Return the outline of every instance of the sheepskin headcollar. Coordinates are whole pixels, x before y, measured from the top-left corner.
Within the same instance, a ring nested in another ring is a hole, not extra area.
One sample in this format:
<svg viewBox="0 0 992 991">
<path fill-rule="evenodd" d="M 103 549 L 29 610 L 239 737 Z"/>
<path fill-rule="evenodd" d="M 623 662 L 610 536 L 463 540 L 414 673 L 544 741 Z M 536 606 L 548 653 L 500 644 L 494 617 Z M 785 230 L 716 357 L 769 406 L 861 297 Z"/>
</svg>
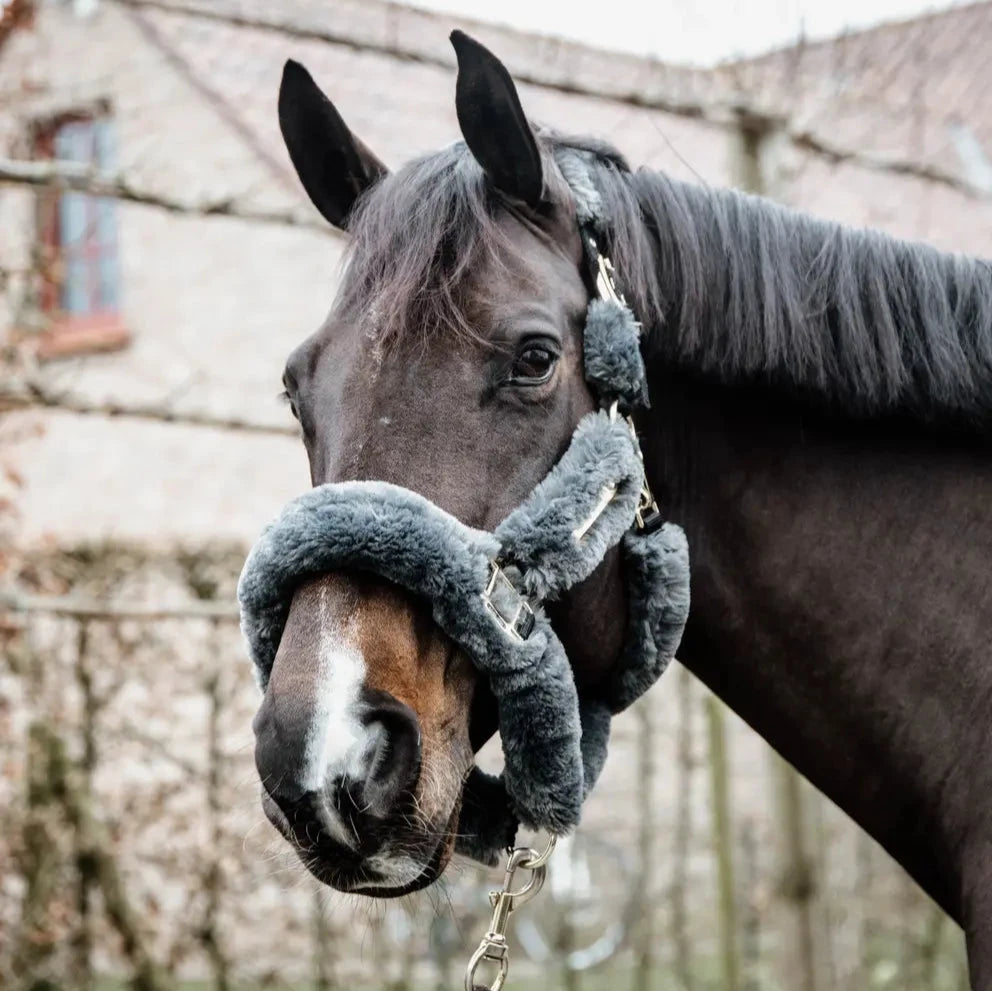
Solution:
<svg viewBox="0 0 992 991">
<path fill-rule="evenodd" d="M 458 830 L 458 850 L 490 864 L 513 839 L 518 823 L 561 835 L 578 824 L 582 804 L 605 762 L 611 716 L 626 707 L 655 682 L 675 654 L 689 610 L 688 551 L 682 530 L 657 518 L 645 525 L 642 513 L 649 498 L 639 446 L 629 420 L 617 414 L 647 404 L 647 388 L 636 320 L 614 287 L 607 265 L 597 251 L 593 258 L 600 266 L 600 296 L 590 301 L 584 335 L 584 375 L 605 409 L 582 418 L 565 455 L 531 494 L 492 533 L 468 527 L 417 493 L 383 482 L 355 481 L 320 485 L 289 503 L 263 532 L 249 554 L 239 581 L 242 627 L 261 688 L 268 681 L 295 589 L 310 577 L 342 569 L 368 570 L 430 601 L 434 620 L 470 657 L 487 679 L 496 701 L 506 768 L 498 779 L 474 769 L 466 784 Z M 590 575 L 617 543 L 621 548 L 628 603 L 626 641 L 609 685 L 593 697 L 578 694 L 564 648 L 541 607 Z M 575 192 L 580 219 L 594 251 L 596 234 L 589 194 L 581 188 L 582 160 L 568 161 L 566 174 Z"/>
</svg>

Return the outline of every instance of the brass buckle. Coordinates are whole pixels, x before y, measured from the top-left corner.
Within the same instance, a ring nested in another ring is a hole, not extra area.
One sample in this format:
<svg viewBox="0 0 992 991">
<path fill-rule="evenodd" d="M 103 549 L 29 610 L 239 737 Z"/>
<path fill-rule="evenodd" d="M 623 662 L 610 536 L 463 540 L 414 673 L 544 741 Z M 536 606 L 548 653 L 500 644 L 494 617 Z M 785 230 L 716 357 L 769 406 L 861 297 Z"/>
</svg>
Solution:
<svg viewBox="0 0 992 991">
<path fill-rule="evenodd" d="M 489 563 L 489 574 L 486 585 L 481 597 L 486 608 L 494 618 L 501 629 L 513 639 L 521 642 L 527 639 L 535 626 L 536 620 L 534 612 L 530 604 L 511 581 L 496 561 L 492 559 Z M 507 608 L 506 602 L 512 603 L 512 608 Z"/>
</svg>

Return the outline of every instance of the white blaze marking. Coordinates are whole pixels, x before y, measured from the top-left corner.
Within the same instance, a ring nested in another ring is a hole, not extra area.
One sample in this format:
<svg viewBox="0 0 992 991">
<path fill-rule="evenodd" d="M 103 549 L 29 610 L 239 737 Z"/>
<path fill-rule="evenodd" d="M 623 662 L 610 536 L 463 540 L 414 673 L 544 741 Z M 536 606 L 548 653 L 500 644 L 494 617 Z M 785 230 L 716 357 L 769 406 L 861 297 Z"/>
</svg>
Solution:
<svg viewBox="0 0 992 991">
<path fill-rule="evenodd" d="M 322 794 L 327 783 L 346 776 L 360 778 L 363 773 L 363 758 L 371 731 L 360 722 L 361 693 L 366 671 L 364 659 L 356 639 L 356 626 L 353 620 L 339 625 L 328 615 L 326 586 L 320 589 L 318 661 L 319 696 L 306 742 L 302 785 L 309 791 Z M 343 825 L 337 812 L 325 802 L 322 806 L 324 824 L 333 837 L 353 847 L 356 841 L 350 830 Z"/>
</svg>

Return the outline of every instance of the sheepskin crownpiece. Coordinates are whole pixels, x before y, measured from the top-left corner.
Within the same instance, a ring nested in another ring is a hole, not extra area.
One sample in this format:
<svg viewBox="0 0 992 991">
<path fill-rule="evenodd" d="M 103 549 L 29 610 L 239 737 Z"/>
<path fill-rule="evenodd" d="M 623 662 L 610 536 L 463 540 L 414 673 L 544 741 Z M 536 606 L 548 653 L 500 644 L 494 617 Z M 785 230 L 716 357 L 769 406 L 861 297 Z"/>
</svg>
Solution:
<svg viewBox="0 0 992 991">
<path fill-rule="evenodd" d="M 352 568 L 373 573 L 431 602 L 434 621 L 464 650 L 487 679 L 496 700 L 505 767 L 497 778 L 474 768 L 465 785 L 458 829 L 458 851 L 490 864 L 512 841 L 519 824 L 561 835 L 578 825 L 582 804 L 605 764 L 611 717 L 628 706 L 659 678 L 676 652 L 689 611 L 689 570 L 687 542 L 679 526 L 662 522 L 645 481 L 643 461 L 631 420 L 624 414 L 648 404 L 646 376 L 639 346 L 639 326 L 614 285 L 610 266 L 597 247 L 600 202 L 584 160 L 579 153 L 558 159 L 573 191 L 591 262 L 599 268 L 599 296 L 590 301 L 584 333 L 584 376 L 604 408 L 581 419 L 566 453 L 521 505 L 491 532 L 471 528 L 415 492 L 385 482 L 355 481 L 321 485 L 291 501 L 265 529 L 248 555 L 239 584 L 242 626 L 260 688 L 266 687 L 296 588 L 311 577 Z M 620 545 L 628 609 L 624 648 L 608 684 L 594 695 L 579 695 L 564 648 L 541 607 L 590 575 L 616 545 Z"/>
</svg>

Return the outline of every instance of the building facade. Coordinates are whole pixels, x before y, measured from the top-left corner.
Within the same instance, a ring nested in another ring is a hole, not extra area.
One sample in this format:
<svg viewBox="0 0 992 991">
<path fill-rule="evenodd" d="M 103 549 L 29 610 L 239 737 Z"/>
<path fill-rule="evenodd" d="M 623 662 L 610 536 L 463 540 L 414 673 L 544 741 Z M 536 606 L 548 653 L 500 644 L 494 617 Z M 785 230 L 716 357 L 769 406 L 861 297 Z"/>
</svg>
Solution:
<svg viewBox="0 0 992 991">
<path fill-rule="evenodd" d="M 239 980 L 298 980 L 333 966 L 343 981 L 359 981 L 370 969 L 353 936 L 350 905 L 324 902 L 287 864 L 257 806 L 249 734 L 255 692 L 232 619 L 233 587 L 242 556 L 265 519 L 309 484 L 306 459 L 289 412 L 277 399 L 284 357 L 322 321 L 332 298 L 345 243 L 305 201 L 279 137 L 274 103 L 286 57 L 305 63 L 355 131 L 391 167 L 458 138 L 448 18 L 374 0 L 263 2 L 259 0 L 119 0 L 18 3 L 0 6 L 0 148 L 0 326 L 5 336 L 0 393 L 0 586 L 13 604 L 0 628 L 11 658 L 0 670 L 0 802 L 8 809 L 0 856 L 20 865 L 0 879 L 0 958 L 23 972 L 24 902 L 33 897 L 21 826 L 31 822 L 29 728 L 39 716 L 55 721 L 71 754 L 82 760 L 101 820 L 107 823 L 147 952 L 160 964 L 190 978 L 225 973 Z M 825 217 L 992 257 L 992 114 L 983 103 L 992 35 L 992 6 L 980 5 L 707 71 L 684 69 L 485 25 L 462 25 L 493 48 L 516 75 L 527 114 L 564 132 L 603 136 L 638 163 L 696 183 L 757 185 L 779 200 Z M 699 688 L 672 671 L 646 704 L 620 721 L 608 771 L 589 810 L 590 827 L 629 863 L 650 818 L 651 897 L 661 905 L 657 931 L 678 948 L 678 926 L 712 932 L 717 905 Z M 759 943 L 774 945 L 777 856 L 773 776 L 765 747 L 742 723 L 730 721 L 740 916 L 761 922 Z M 845 949 L 872 929 L 845 909 L 865 883 L 879 918 L 897 904 L 926 913 L 878 851 L 869 854 L 838 812 L 818 805 L 824 895 L 818 904 Z M 115 972 L 140 965 L 95 907 L 86 964 L 62 943 L 92 910 L 70 905 L 61 924 L 43 897 L 46 922 L 38 964 L 57 977 L 77 965 Z M 75 164 L 115 178 L 114 195 L 98 198 L 35 184 L 51 162 Z M 424 961 L 422 931 L 391 924 L 391 952 Z M 645 773 L 645 739 L 655 748 L 650 809 L 634 815 Z M 313 935 L 315 924 L 338 936 L 335 953 Z M 107 615 L 73 612 L 71 602 L 106 605 Z M 704 962 L 716 951 L 702 935 L 691 952 Z M 676 918 L 687 887 L 693 891 L 688 920 Z M 844 964 L 833 987 L 858 979 Z M 864 881 L 864 856 L 882 865 Z M 121 602 L 149 615 L 114 614 Z"/>
</svg>

